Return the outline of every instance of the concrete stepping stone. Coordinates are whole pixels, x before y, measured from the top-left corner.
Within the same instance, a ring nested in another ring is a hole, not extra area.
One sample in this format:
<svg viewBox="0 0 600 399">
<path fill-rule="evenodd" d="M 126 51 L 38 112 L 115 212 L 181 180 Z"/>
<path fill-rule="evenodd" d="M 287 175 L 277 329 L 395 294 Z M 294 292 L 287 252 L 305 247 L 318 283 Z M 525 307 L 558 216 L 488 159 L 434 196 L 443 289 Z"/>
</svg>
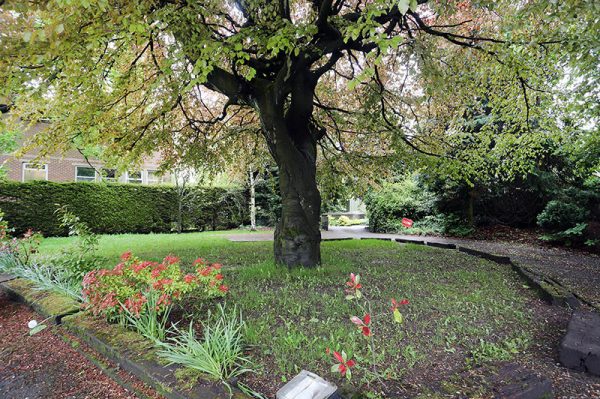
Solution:
<svg viewBox="0 0 600 399">
<path fill-rule="evenodd" d="M 574 312 L 568 325 L 567 332 L 560 344 L 559 351 L 560 362 L 566 367 L 574 370 L 587 372 L 594 375 L 600 376 L 600 314 L 595 312 L 579 310 Z"/>
</svg>

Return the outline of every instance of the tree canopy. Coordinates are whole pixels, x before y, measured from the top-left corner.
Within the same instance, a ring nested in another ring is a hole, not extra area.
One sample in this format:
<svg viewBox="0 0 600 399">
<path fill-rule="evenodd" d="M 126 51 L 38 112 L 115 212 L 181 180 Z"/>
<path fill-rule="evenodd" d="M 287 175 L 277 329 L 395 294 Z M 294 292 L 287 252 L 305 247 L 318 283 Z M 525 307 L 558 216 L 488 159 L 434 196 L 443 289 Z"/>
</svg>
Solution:
<svg viewBox="0 0 600 399">
<path fill-rule="evenodd" d="M 32 121 L 47 117 L 55 123 L 30 145 L 40 146 L 43 154 L 73 146 L 102 148 L 104 158 L 124 164 L 134 162 L 147 152 L 162 151 L 166 166 L 181 162 L 219 168 L 268 150 L 279 168 L 283 210 L 276 232 L 275 251 L 277 260 L 288 265 L 319 263 L 319 231 L 320 195 L 316 185 L 317 172 L 329 182 L 360 176 L 366 181 L 383 177 L 391 165 L 427 161 L 457 178 L 473 179 L 491 164 L 507 175 L 528 171 L 549 143 L 575 143 L 578 148 L 597 142 L 600 21 L 597 17 L 600 6 L 593 0 L 544 1 L 356 0 L 134 0 L 58 0 L 21 2 L 0 0 L 0 65 L 1 93 L 13 107 L 13 114 Z M 467 126 L 478 123 L 477 132 Z"/>
</svg>

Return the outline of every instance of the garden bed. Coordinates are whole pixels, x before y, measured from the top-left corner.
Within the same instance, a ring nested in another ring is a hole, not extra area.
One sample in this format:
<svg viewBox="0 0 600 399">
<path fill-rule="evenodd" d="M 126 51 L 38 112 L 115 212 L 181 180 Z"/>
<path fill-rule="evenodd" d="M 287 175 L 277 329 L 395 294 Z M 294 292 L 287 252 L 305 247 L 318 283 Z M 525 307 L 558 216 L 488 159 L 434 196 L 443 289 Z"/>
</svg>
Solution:
<svg viewBox="0 0 600 399">
<path fill-rule="evenodd" d="M 115 265 L 121 252 L 131 248 L 144 259 L 159 260 L 170 251 L 182 256 L 182 264 L 189 264 L 198 256 L 223 263 L 223 273 L 230 289 L 224 301 L 241 309 L 248 327 L 245 336 L 250 346 L 249 354 L 255 373 L 245 375 L 241 381 L 269 397 L 302 369 L 310 370 L 337 384 L 346 392 L 358 392 L 376 397 L 414 397 L 424 394 L 447 396 L 449 391 L 459 389 L 464 396 L 491 395 L 495 386 L 483 384 L 473 376 L 492 373 L 509 362 L 516 362 L 535 373 L 550 376 L 558 393 L 594 392 L 596 381 L 585 376 L 575 377 L 555 364 L 555 350 L 569 317 L 568 309 L 548 306 L 510 267 L 455 251 L 418 245 L 404 245 L 389 241 L 354 240 L 323 243 L 323 268 L 288 271 L 274 266 L 271 260 L 271 242 L 231 243 L 217 235 L 155 236 L 102 237 L 111 245 L 100 244 L 107 266 Z M 367 341 L 350 320 L 350 316 L 365 316 L 344 296 L 349 273 L 360 273 L 363 292 L 372 302 L 373 335 L 377 350 L 374 369 L 365 346 Z M 173 315 L 173 321 L 203 321 L 214 303 L 201 303 L 192 299 Z M 344 350 L 356 363 L 350 382 L 330 370 L 335 363 L 330 351 Z M 390 308 L 390 298 L 408 299 L 411 303 L 402 308 L 404 324 L 395 324 Z"/>
</svg>

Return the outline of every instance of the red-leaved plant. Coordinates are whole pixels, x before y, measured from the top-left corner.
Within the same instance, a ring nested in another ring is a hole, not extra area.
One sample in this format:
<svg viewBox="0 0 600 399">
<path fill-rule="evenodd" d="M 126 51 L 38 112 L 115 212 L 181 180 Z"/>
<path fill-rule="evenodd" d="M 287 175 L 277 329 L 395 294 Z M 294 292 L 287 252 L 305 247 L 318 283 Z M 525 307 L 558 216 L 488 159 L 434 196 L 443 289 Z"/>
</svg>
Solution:
<svg viewBox="0 0 600 399">
<path fill-rule="evenodd" d="M 331 372 L 339 372 L 343 376 L 350 380 L 352 375 L 351 368 L 355 366 L 356 362 L 353 360 L 348 358 L 347 354 L 343 351 L 340 352 L 334 351 L 333 356 L 336 362 L 331 368 Z M 329 348 L 327 348 L 326 351 L 327 354 L 330 354 L 331 352 Z"/>
<path fill-rule="evenodd" d="M 228 290 L 227 286 L 223 284 L 223 277 L 220 264 L 209 264 L 200 258 L 193 262 L 195 273 L 185 274 L 180 266 L 180 259 L 172 255 L 166 256 L 162 262 L 143 261 L 128 252 L 121 255 L 121 262 L 112 269 L 103 269 L 91 271 L 84 276 L 83 283 L 84 307 L 91 310 L 95 315 L 103 315 L 110 319 L 117 319 L 125 310 L 137 317 L 145 307 L 147 300 L 146 296 L 149 291 L 157 292 L 159 296 L 156 306 L 159 312 L 168 308 L 172 303 L 191 295 L 208 299 L 225 295 Z"/>
<path fill-rule="evenodd" d="M 350 279 L 346 283 L 346 299 L 354 302 L 364 315 L 362 319 L 355 315 L 350 317 L 350 321 L 356 326 L 358 331 L 368 340 L 368 349 L 371 354 L 371 365 L 373 373 L 377 375 L 376 367 L 377 363 L 375 343 L 373 329 L 372 309 L 370 301 L 361 292 L 360 274 L 350 273 Z M 349 380 L 351 377 L 350 367 L 356 366 L 355 360 L 347 360 L 345 353 L 342 350 L 341 355 L 338 351 L 333 353 L 334 357 L 338 362 L 332 366 L 332 372 L 339 372 Z M 409 304 L 409 300 L 403 299 L 397 302 L 395 298 L 391 298 L 392 305 L 391 309 L 394 321 L 401 325 L 403 321 L 403 317 L 399 309 L 402 306 Z M 327 355 L 331 351 L 327 349 Z"/>
</svg>

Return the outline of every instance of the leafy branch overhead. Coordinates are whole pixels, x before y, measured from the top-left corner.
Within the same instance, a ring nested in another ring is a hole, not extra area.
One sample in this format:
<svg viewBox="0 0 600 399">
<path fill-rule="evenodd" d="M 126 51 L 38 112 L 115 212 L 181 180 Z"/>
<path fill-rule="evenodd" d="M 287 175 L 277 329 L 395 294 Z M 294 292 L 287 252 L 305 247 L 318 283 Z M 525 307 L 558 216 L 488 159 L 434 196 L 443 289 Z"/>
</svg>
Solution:
<svg viewBox="0 0 600 399">
<path fill-rule="evenodd" d="M 320 140 L 322 150 L 331 160 L 339 158 L 338 149 L 358 163 L 361 154 L 375 160 L 391 154 L 391 143 L 406 143 L 410 149 L 441 155 L 446 138 L 430 134 L 434 120 L 458 123 L 467 107 L 476 107 L 469 95 L 483 96 L 481 91 L 502 92 L 503 97 L 488 99 L 492 108 L 504 119 L 522 123 L 541 118 L 540 111 L 529 109 L 548 98 L 544 92 L 565 74 L 552 65 L 577 67 L 588 77 L 580 86 L 591 84 L 598 72 L 593 70 L 594 33 L 598 27 L 591 19 L 597 6 L 590 1 L 560 6 L 536 2 L 518 5 L 508 2 L 359 1 L 173 1 L 72 1 L 2 2 L 2 77 L 7 83 L 2 94 L 14 101 L 25 116 L 51 117 L 61 123 L 48 138 L 59 149 L 74 141 L 109 144 L 114 152 L 131 159 L 158 146 L 174 158 L 188 155 L 191 159 L 207 158 L 215 162 L 235 157 L 236 136 L 252 133 L 260 122 L 254 113 L 260 92 L 267 86 L 276 86 L 277 97 L 287 108 L 287 120 L 310 111 L 313 137 Z M 315 86 L 321 77 L 319 88 L 306 92 L 294 86 Z M 549 28 L 550 20 L 562 22 L 564 29 Z M 571 11 L 581 16 L 576 26 Z M 579 53 L 578 67 L 570 54 Z M 230 133 L 231 125 L 246 127 Z M 418 93 L 417 84 L 423 84 L 425 93 Z M 216 97 L 206 87 L 223 95 Z M 296 73 L 306 71 L 301 80 Z M 379 124 L 379 132 L 369 128 Z M 24 85 L 36 79 L 37 85 Z"/>
<path fill-rule="evenodd" d="M 182 0 L 91 1 L 85 0 L 5 1 L 0 8 L 2 27 L 0 54 L 1 95 L 10 99 L 12 114 L 32 121 L 49 117 L 54 123 L 46 132 L 39 134 L 29 146 L 39 147 L 41 156 L 69 148 L 98 148 L 103 158 L 115 164 L 130 165 L 145 154 L 160 151 L 167 167 L 184 163 L 215 173 L 233 164 L 250 164 L 248 158 L 268 151 L 279 169 L 282 215 L 275 232 L 275 257 L 279 263 L 313 265 L 320 263 L 318 223 L 322 198 L 316 181 L 326 187 L 328 181 L 356 186 L 356 191 L 383 177 L 396 166 L 430 165 L 453 178 L 471 182 L 479 175 L 490 173 L 509 177 L 532 170 L 540 156 L 552 149 L 552 143 L 575 142 L 574 148 L 585 146 L 598 133 L 587 128 L 598 120 L 598 35 L 598 2 L 587 0 L 566 2 L 529 1 L 325 0 L 210 0 L 201 2 Z"/>
</svg>

